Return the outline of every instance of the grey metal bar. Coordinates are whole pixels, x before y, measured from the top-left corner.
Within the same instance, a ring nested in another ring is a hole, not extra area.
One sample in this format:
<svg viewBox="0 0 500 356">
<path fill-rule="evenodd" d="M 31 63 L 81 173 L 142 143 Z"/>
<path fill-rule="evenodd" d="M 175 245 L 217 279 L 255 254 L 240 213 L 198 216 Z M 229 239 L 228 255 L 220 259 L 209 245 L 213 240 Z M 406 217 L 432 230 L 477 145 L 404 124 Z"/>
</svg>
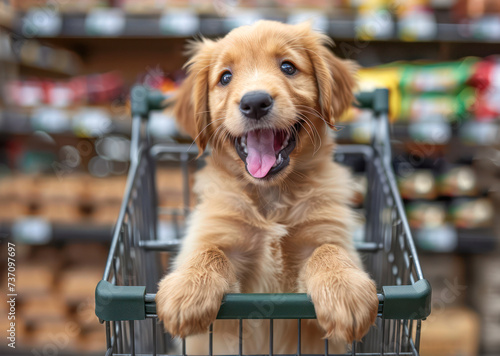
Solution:
<svg viewBox="0 0 500 356">
<path fill-rule="evenodd" d="M 122 337 L 118 338 L 120 339 L 116 339 L 117 349 L 118 353 L 122 353 L 125 347 L 124 342 L 124 338 Z M 117 335 L 122 335 L 122 322 L 120 321 L 116 322 L 115 323 L 115 337 L 117 337 Z"/>
<path fill-rule="evenodd" d="M 186 356 L 186 343 L 185 338 L 182 338 L 181 347 L 182 356 Z"/>
<path fill-rule="evenodd" d="M 136 163 L 139 159 L 140 149 L 141 139 L 140 141 L 141 135 L 141 117 L 137 115 L 135 115 L 132 119 L 132 127 L 131 131 L 132 135 L 131 139 L 130 154 L 131 163 Z"/>
<path fill-rule="evenodd" d="M 239 356 L 242 356 L 242 352 L 243 334 L 243 319 L 239 319 Z"/>
<path fill-rule="evenodd" d="M 329 348 L 328 339 L 325 339 L 325 356 L 328 356 L 329 354 Z"/>
<path fill-rule="evenodd" d="M 400 346 L 401 328 L 401 320 L 398 319 L 396 322 L 397 326 L 396 347 L 396 354 L 399 355 L 400 353 Z"/>
<path fill-rule="evenodd" d="M 134 356 L 135 356 L 135 340 L 134 333 L 135 335 L 134 328 L 134 322 L 135 321 L 131 320 L 129 322 L 130 339 L 131 351 L 131 355 Z"/>
<path fill-rule="evenodd" d="M 417 323 L 416 335 L 415 342 L 415 347 L 418 353 L 420 352 L 420 346 L 421 328 L 421 320 L 418 320 Z"/>
<path fill-rule="evenodd" d="M 180 247 L 181 241 L 176 239 L 177 240 L 143 240 L 139 241 L 139 246 L 143 248 L 144 250 L 149 251 L 175 252 L 179 251 Z"/>
<path fill-rule="evenodd" d="M 274 348 L 273 350 L 274 342 L 273 337 L 274 339 L 273 330 L 273 319 L 269 319 L 269 340 L 269 356 L 273 356 Z"/>
<path fill-rule="evenodd" d="M 352 356 L 356 356 L 356 341 L 353 341 L 352 346 L 352 350 L 351 352 Z"/>
<path fill-rule="evenodd" d="M 108 280 L 109 275 L 111 270 L 111 262 L 115 254 L 121 231 L 127 208 L 126 202 L 130 201 L 130 198 L 136 177 L 138 169 L 138 162 L 131 162 L 127 179 L 124 197 L 124 202 L 121 206 L 119 216 L 113 232 L 113 236 L 106 265 L 105 270 L 103 274 L 103 280 Z"/>
<path fill-rule="evenodd" d="M 409 329 L 408 333 L 410 341 L 411 340 L 413 340 L 413 329 L 414 321 L 410 320 L 409 323 Z"/>
<path fill-rule="evenodd" d="M 111 348 L 111 343 L 110 326 L 110 321 L 106 321 L 105 323 L 106 333 L 106 345 L 107 349 Z"/>
<path fill-rule="evenodd" d="M 391 194 L 394 200 L 399 216 L 405 216 L 405 211 L 403 203 L 401 198 L 398 193 L 398 189 L 395 177 L 391 167 L 390 162 L 383 161 L 384 172 L 386 176 L 390 189 Z M 412 255 L 414 259 L 415 271 L 419 280 L 424 278 L 422 270 L 419 262 L 416 248 L 412 237 L 410 228 L 407 219 L 401 219 L 406 238 L 406 242 Z"/>
<path fill-rule="evenodd" d="M 158 156 L 162 154 L 178 154 L 185 153 L 189 154 L 194 155 L 198 154 L 198 150 L 196 145 L 184 144 L 157 144 L 152 146 L 150 150 L 150 155 L 156 159 L 158 159 Z"/>
<path fill-rule="evenodd" d="M 384 356 L 385 354 L 385 319 L 382 319 L 382 330 L 381 347 L 381 354 L 379 355 Z"/>
<path fill-rule="evenodd" d="M 153 338 L 153 356 L 156 356 L 157 354 L 157 334 L 156 323 L 156 319 L 153 318 L 152 320 Z"/>
<path fill-rule="evenodd" d="M 301 319 L 298 319 L 298 334 L 297 351 L 297 355 L 300 356 L 301 356 Z"/>
<path fill-rule="evenodd" d="M 209 331 L 209 356 L 212 356 L 213 354 L 213 324 L 210 324 Z"/>
<path fill-rule="evenodd" d="M 182 240 L 178 239 L 173 240 L 143 240 L 139 241 L 139 246 L 149 251 L 158 251 L 175 252 L 179 251 Z M 355 242 L 355 248 L 360 252 L 377 252 L 383 248 L 383 244 L 376 242 Z"/>
</svg>

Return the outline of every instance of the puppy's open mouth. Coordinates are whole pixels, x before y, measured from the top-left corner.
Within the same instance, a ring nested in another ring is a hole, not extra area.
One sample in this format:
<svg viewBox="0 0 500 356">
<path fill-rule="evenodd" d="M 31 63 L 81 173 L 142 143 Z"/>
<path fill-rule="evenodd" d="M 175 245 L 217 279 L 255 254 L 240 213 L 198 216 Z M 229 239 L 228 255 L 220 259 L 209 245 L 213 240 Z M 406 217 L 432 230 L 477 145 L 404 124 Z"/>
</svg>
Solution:
<svg viewBox="0 0 500 356">
<path fill-rule="evenodd" d="M 259 129 L 248 132 L 244 135 L 235 139 L 235 147 L 239 156 L 246 165 L 247 171 L 255 178 L 268 178 L 284 169 L 290 162 L 289 156 L 296 146 L 296 136 L 301 127 L 300 123 L 297 122 L 291 129 L 287 130 L 265 129 Z"/>
</svg>

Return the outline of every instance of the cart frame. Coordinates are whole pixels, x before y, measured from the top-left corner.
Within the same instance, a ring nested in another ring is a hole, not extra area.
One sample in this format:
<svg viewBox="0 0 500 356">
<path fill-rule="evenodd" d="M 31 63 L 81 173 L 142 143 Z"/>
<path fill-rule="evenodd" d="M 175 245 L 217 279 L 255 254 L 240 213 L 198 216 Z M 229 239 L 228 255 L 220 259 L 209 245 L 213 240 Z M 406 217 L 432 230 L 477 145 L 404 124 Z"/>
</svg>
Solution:
<svg viewBox="0 0 500 356">
<path fill-rule="evenodd" d="M 194 145 L 152 145 L 147 129 L 147 121 L 150 111 L 161 109 L 165 98 L 159 93 L 150 91 L 142 86 L 135 86 L 131 91 L 132 121 L 131 160 L 124 197 L 113 236 L 104 274 L 96 289 L 96 314 L 106 325 L 107 355 L 136 355 L 137 349 L 143 354 L 156 355 L 167 350 L 172 341 L 157 324 L 155 297 L 156 285 L 162 275 L 156 255 L 158 251 L 177 252 L 181 240 L 157 240 L 158 211 L 155 176 L 156 161 L 166 156 L 180 164 L 183 174 L 183 207 L 179 213 L 187 216 L 190 204 L 189 183 L 189 165 L 198 154 Z M 430 314 L 431 286 L 424 278 L 391 165 L 391 153 L 388 120 L 388 90 L 378 89 L 373 92 L 358 94 L 357 106 L 373 110 L 376 118 L 372 145 L 339 145 L 335 156 L 361 155 L 367 163 L 368 180 L 371 185 L 366 204 L 367 220 L 365 241 L 356 244 L 358 251 L 369 256 L 370 271 L 381 288 L 378 294 L 379 306 L 377 325 L 362 342 L 354 342 L 347 355 L 419 355 L 421 321 Z M 224 297 L 217 319 L 239 319 L 239 355 L 242 355 L 242 325 L 244 319 L 268 319 L 270 324 L 269 355 L 273 355 L 273 319 L 298 319 L 298 336 L 297 355 L 301 355 L 300 336 L 300 320 L 316 318 L 313 304 L 306 294 L 229 294 Z M 207 356 L 213 354 L 212 332 L 210 332 Z M 182 344 L 182 355 L 186 355 L 184 338 Z M 261 305 L 272 305 L 263 313 Z M 327 341 L 325 341 L 325 355 L 329 355 Z"/>
</svg>

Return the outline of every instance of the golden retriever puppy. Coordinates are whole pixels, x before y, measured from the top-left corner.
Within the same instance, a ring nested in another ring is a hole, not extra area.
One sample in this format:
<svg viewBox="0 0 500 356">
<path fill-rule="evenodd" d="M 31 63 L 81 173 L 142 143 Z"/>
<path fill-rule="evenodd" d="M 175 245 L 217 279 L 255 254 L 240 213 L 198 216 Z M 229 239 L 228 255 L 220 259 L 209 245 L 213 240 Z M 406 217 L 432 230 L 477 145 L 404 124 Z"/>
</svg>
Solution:
<svg viewBox="0 0 500 356">
<path fill-rule="evenodd" d="M 192 44 L 192 58 L 187 62 L 188 76 L 177 94 L 174 112 L 182 128 L 193 137 L 201 152 L 210 144 L 212 151 L 205 168 L 197 173 L 194 190 L 200 200 L 190 217 L 188 229 L 173 271 L 161 280 L 156 299 L 158 317 L 173 336 L 187 337 L 187 354 L 208 354 L 208 326 L 214 322 L 224 293 L 278 293 L 289 292 L 308 293 L 315 307 L 317 320 L 302 320 L 302 353 L 323 353 L 325 337 L 330 340 L 330 352 L 344 352 L 347 343 L 361 339 L 375 321 L 378 305 L 375 284 L 364 270 L 351 238 L 353 213 L 349 207 L 352 183 L 347 170 L 332 161 L 334 146 L 330 126 L 352 104 L 355 82 L 353 65 L 334 56 L 326 47 L 331 41 L 325 36 L 312 31 L 309 24 L 291 25 L 268 21 L 261 21 L 253 25 L 237 28 L 218 41 L 204 40 Z M 244 322 L 243 353 L 267 353 L 269 321 L 248 320 Z M 238 352 L 238 322 L 217 320 L 214 324 L 214 353 L 233 354 Z M 274 353 L 295 353 L 297 349 L 297 320 L 278 320 L 274 326 Z"/>
</svg>

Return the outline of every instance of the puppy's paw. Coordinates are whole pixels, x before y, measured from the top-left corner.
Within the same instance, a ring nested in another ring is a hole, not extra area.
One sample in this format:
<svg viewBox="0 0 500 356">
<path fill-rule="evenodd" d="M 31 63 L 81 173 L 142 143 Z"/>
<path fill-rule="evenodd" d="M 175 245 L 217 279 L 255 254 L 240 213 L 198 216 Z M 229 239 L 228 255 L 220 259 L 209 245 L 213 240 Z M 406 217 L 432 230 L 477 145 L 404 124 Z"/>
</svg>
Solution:
<svg viewBox="0 0 500 356">
<path fill-rule="evenodd" d="M 309 289 L 309 293 L 314 304 L 317 316 L 318 323 L 326 332 L 325 338 L 344 341 L 351 344 L 355 340 L 361 340 L 363 336 L 367 334 L 370 328 L 375 322 L 378 309 L 378 298 L 376 292 L 376 288 L 374 283 L 365 272 L 356 268 L 350 268 L 337 275 L 326 274 L 317 276 L 310 281 Z"/>
<path fill-rule="evenodd" d="M 168 275 L 159 283 L 159 289 L 156 296 L 157 316 L 164 324 L 165 329 L 173 336 L 185 337 L 191 335 L 207 332 L 210 325 L 215 321 L 227 283 L 221 276 L 207 275 L 194 275 L 184 271 L 182 272 L 175 272 Z"/>
</svg>

